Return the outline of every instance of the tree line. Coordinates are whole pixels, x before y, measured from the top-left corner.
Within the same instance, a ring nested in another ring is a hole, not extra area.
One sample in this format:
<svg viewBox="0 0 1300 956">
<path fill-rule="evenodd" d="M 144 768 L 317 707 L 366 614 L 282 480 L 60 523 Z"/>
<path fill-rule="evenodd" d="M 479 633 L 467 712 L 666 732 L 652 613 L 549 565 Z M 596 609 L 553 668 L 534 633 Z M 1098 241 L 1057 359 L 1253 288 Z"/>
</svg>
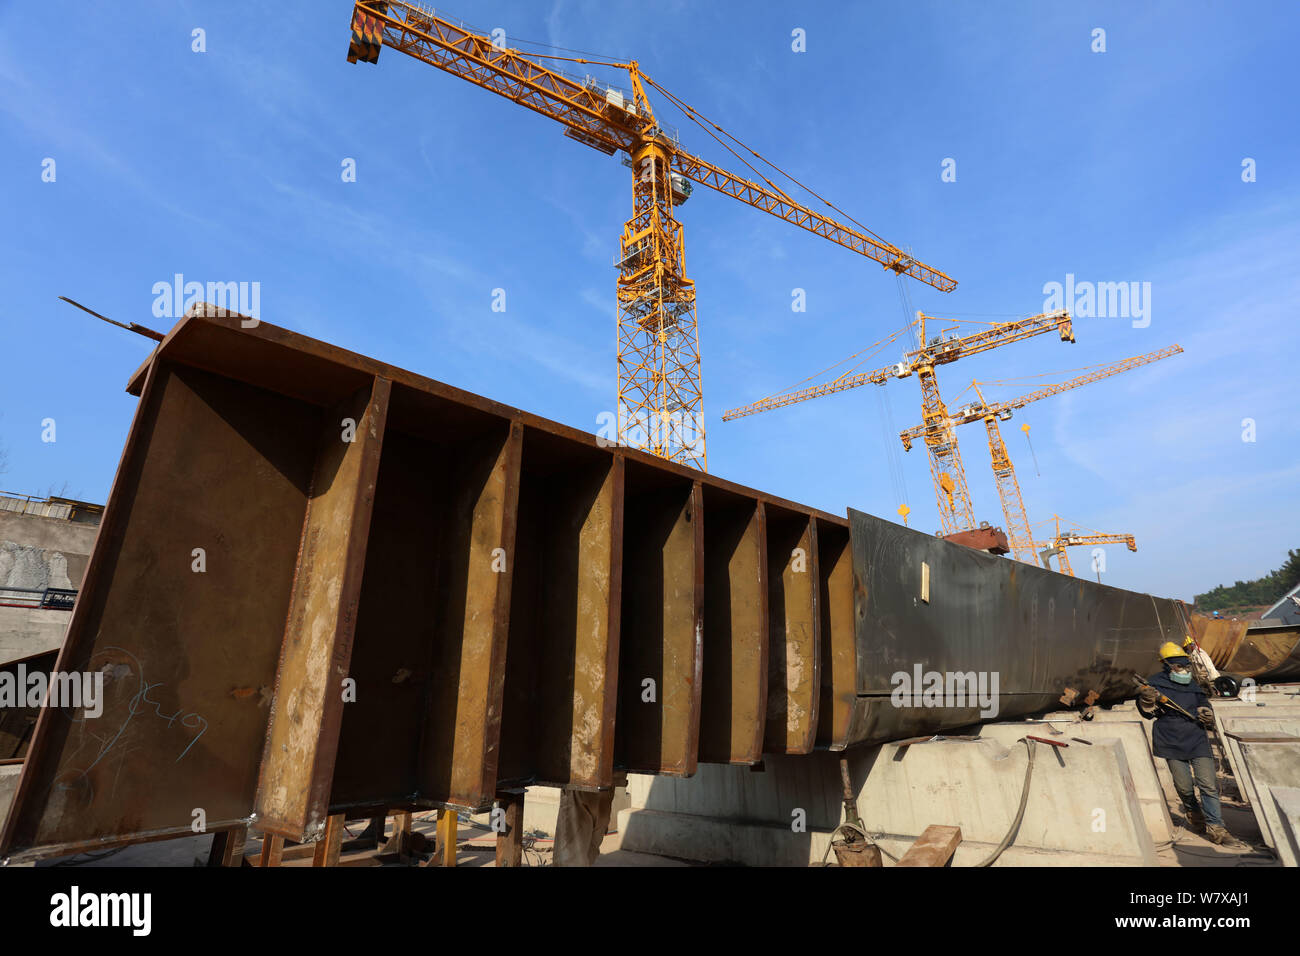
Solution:
<svg viewBox="0 0 1300 956">
<path fill-rule="evenodd" d="M 1300 551 L 1289 550 L 1286 560 L 1281 567 L 1259 578 L 1248 581 L 1237 581 L 1232 586 L 1220 585 L 1206 593 L 1195 595 L 1195 604 L 1198 610 L 1220 610 L 1260 606 L 1271 606 L 1300 582 Z"/>
</svg>

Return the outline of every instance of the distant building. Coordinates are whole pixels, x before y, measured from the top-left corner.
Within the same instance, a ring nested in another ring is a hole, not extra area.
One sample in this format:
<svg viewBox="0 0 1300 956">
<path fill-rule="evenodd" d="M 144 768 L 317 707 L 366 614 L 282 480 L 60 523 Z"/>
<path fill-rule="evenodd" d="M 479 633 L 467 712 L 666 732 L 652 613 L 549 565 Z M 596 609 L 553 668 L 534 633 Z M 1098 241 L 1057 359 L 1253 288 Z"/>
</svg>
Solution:
<svg viewBox="0 0 1300 956">
<path fill-rule="evenodd" d="M 60 648 L 91 552 L 104 506 L 57 496 L 39 499 L 28 496 L 0 494 L 0 664 Z"/>
</svg>

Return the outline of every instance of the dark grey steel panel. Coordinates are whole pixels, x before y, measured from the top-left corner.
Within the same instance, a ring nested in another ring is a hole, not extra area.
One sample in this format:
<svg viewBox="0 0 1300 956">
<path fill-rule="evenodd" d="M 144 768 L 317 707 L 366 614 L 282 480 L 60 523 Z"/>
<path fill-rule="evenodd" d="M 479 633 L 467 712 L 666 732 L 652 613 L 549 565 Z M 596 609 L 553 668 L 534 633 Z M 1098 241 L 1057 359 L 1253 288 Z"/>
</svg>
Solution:
<svg viewBox="0 0 1300 956">
<path fill-rule="evenodd" d="M 980 719 L 977 707 L 896 707 L 889 697 L 898 685 L 896 674 L 973 672 L 997 678 L 998 718 L 1004 719 L 1070 703 L 1109 703 L 1133 695 L 1132 673 L 1148 674 L 1156 665 L 1156 650 L 1163 641 L 1183 639 L 1176 602 L 1063 575 L 961 546 L 849 509 L 854 575 L 858 697 L 849 737 L 853 744 L 876 742 L 961 726 Z M 929 568 L 928 602 L 922 594 L 923 565 Z"/>
</svg>

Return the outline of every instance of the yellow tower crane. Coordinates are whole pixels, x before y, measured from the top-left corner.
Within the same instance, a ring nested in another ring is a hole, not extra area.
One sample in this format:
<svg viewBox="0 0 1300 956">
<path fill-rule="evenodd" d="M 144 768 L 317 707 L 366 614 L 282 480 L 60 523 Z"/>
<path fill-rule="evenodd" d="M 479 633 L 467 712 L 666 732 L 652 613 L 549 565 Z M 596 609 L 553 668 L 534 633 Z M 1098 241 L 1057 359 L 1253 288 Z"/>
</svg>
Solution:
<svg viewBox="0 0 1300 956">
<path fill-rule="evenodd" d="M 1130 552 L 1136 552 L 1137 548 L 1134 536 L 1130 534 L 1108 534 L 1078 528 L 1061 533 L 1060 525 L 1061 517 L 1054 514 L 1056 532 L 1049 543 L 1037 545 L 1045 549 L 1038 553 L 1043 560 L 1045 567 L 1050 567 L 1050 556 L 1057 555 L 1059 572 L 1070 576 L 1074 575 L 1066 549 L 1072 547 L 1113 543 L 1126 545 Z"/>
<path fill-rule="evenodd" d="M 706 468 L 700 355 L 694 285 L 685 272 L 683 231 L 675 211 L 691 194 L 694 184 L 702 184 L 875 261 L 900 276 L 907 275 L 947 293 L 958 283 L 878 236 L 660 86 L 633 61 L 624 63 L 517 51 L 504 45 L 504 36 L 490 37 L 405 0 L 358 0 L 354 5 L 348 61 L 375 63 L 385 45 L 561 122 L 566 136 L 608 155 L 621 153 L 632 171 L 633 215 L 624 225 L 617 260 L 617 434 L 619 443 L 700 468 Z M 646 86 L 654 88 L 746 166 L 762 183 L 737 175 L 682 149 L 677 132 L 658 122 L 646 94 Z M 801 188 L 857 226 L 844 225 L 791 198 L 746 159 L 733 145 Z M 567 74 L 540 63 L 539 58 L 627 70 L 630 91 Z"/>
<path fill-rule="evenodd" d="M 1009 546 L 1014 557 L 1027 563 L 1037 563 L 1038 556 L 1017 479 L 998 422 L 1010 419 L 1014 410 L 1035 402 L 1163 359 L 1182 352 L 1181 346 L 1176 345 L 1113 363 L 1097 366 L 1070 380 L 1048 385 L 1014 399 L 990 404 L 985 399 L 979 382 L 971 382 L 979 401 L 958 408 L 952 415 L 905 430 L 899 434 L 905 449 L 910 449 L 912 441 L 919 437 L 929 438 L 931 433 L 948 434 L 960 425 L 982 420 L 986 428 L 993 471 L 1005 519 Z"/>
<path fill-rule="evenodd" d="M 915 373 L 920 383 L 923 419 L 929 426 L 924 433 L 938 503 L 942 532 L 944 536 L 974 529 L 976 524 L 955 434 L 937 384 L 936 367 L 1037 335 L 1055 330 L 1063 341 L 1073 342 L 1072 321 L 1068 311 L 1056 311 L 1003 323 L 990 323 L 988 328 L 962 337 L 949 337 L 950 327 L 931 339 L 927 339 L 926 324 L 938 320 L 919 311 L 910 327 L 918 331 L 920 347 L 907 352 L 899 363 L 864 373 L 842 375 L 826 383 L 792 390 L 723 413 L 724 422 L 867 384 L 883 385 L 891 378 L 906 378 Z"/>
</svg>

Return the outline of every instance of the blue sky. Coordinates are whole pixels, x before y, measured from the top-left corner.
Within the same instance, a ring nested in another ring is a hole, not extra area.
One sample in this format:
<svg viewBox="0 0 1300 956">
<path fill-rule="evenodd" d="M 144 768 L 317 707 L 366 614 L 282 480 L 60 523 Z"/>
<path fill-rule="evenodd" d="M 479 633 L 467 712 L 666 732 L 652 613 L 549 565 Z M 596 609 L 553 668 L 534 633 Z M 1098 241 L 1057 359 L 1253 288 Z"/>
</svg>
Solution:
<svg viewBox="0 0 1300 956">
<path fill-rule="evenodd" d="M 951 402 L 972 380 L 1006 380 L 1108 362 L 1179 342 L 1185 355 L 1028 407 L 1004 427 L 1032 522 L 1059 513 L 1090 528 L 1136 534 L 1139 552 L 1108 548 L 1106 583 L 1180 598 L 1273 569 L 1300 540 L 1300 465 L 1293 318 L 1300 289 L 1300 132 L 1295 121 L 1297 8 L 1289 4 L 635 3 L 616 0 L 465 1 L 439 11 L 509 36 L 626 59 L 886 238 L 959 280 L 951 295 L 908 281 L 912 308 L 967 320 L 1039 313 L 1048 281 L 1151 282 L 1151 324 L 1137 329 L 1128 318 L 1078 318 L 1074 346 L 1047 335 L 942 368 L 938 380 Z M 389 49 L 376 66 L 346 63 L 350 1 L 80 3 L 54 27 L 44 6 L 0 0 L 0 200 L 7 215 L 0 259 L 4 353 L 0 438 L 8 458 L 0 489 L 105 500 L 136 403 L 122 388 L 149 345 L 57 302 L 65 294 L 115 318 L 168 328 L 173 320 L 152 316 L 154 283 L 173 279 L 260 282 L 260 318 L 593 432 L 614 398 L 614 251 L 631 203 L 630 174 L 619 162 L 567 139 L 553 121 Z M 721 411 L 783 389 L 894 331 L 906 320 L 895 279 L 871 262 L 701 186 L 680 212 L 697 293 L 711 472 L 839 514 L 849 505 L 892 518 L 899 503 L 888 463 L 897 448 L 914 528 L 939 527 L 924 451 L 882 437 L 882 412 L 897 430 L 920 420 L 915 380 L 862 388 L 727 424 Z M 966 426 L 962 449 L 978 518 L 1003 524 L 982 428 Z M 732 169 L 739 164 L 657 97 L 656 113 L 682 130 L 683 146 Z M 342 182 L 343 159 L 356 159 L 357 182 Z M 791 312 L 793 289 L 805 289 L 807 312 Z M 193 29 L 206 30 L 206 53 L 191 51 Z M 506 312 L 491 311 L 494 288 L 506 289 Z M 40 440 L 44 418 L 56 420 L 56 442 Z M 1029 422 L 1039 475 L 1018 425 Z M 944 159 L 956 160 L 956 182 L 940 180 Z M 1242 159 L 1255 160 L 1256 182 L 1242 182 Z M 1092 53 L 1094 28 L 1105 29 L 1106 52 Z M 806 52 L 791 51 L 794 29 L 805 30 Z M 55 182 L 41 181 L 44 159 L 55 159 Z M 1245 418 L 1255 420 L 1256 441 L 1242 441 Z"/>
</svg>

